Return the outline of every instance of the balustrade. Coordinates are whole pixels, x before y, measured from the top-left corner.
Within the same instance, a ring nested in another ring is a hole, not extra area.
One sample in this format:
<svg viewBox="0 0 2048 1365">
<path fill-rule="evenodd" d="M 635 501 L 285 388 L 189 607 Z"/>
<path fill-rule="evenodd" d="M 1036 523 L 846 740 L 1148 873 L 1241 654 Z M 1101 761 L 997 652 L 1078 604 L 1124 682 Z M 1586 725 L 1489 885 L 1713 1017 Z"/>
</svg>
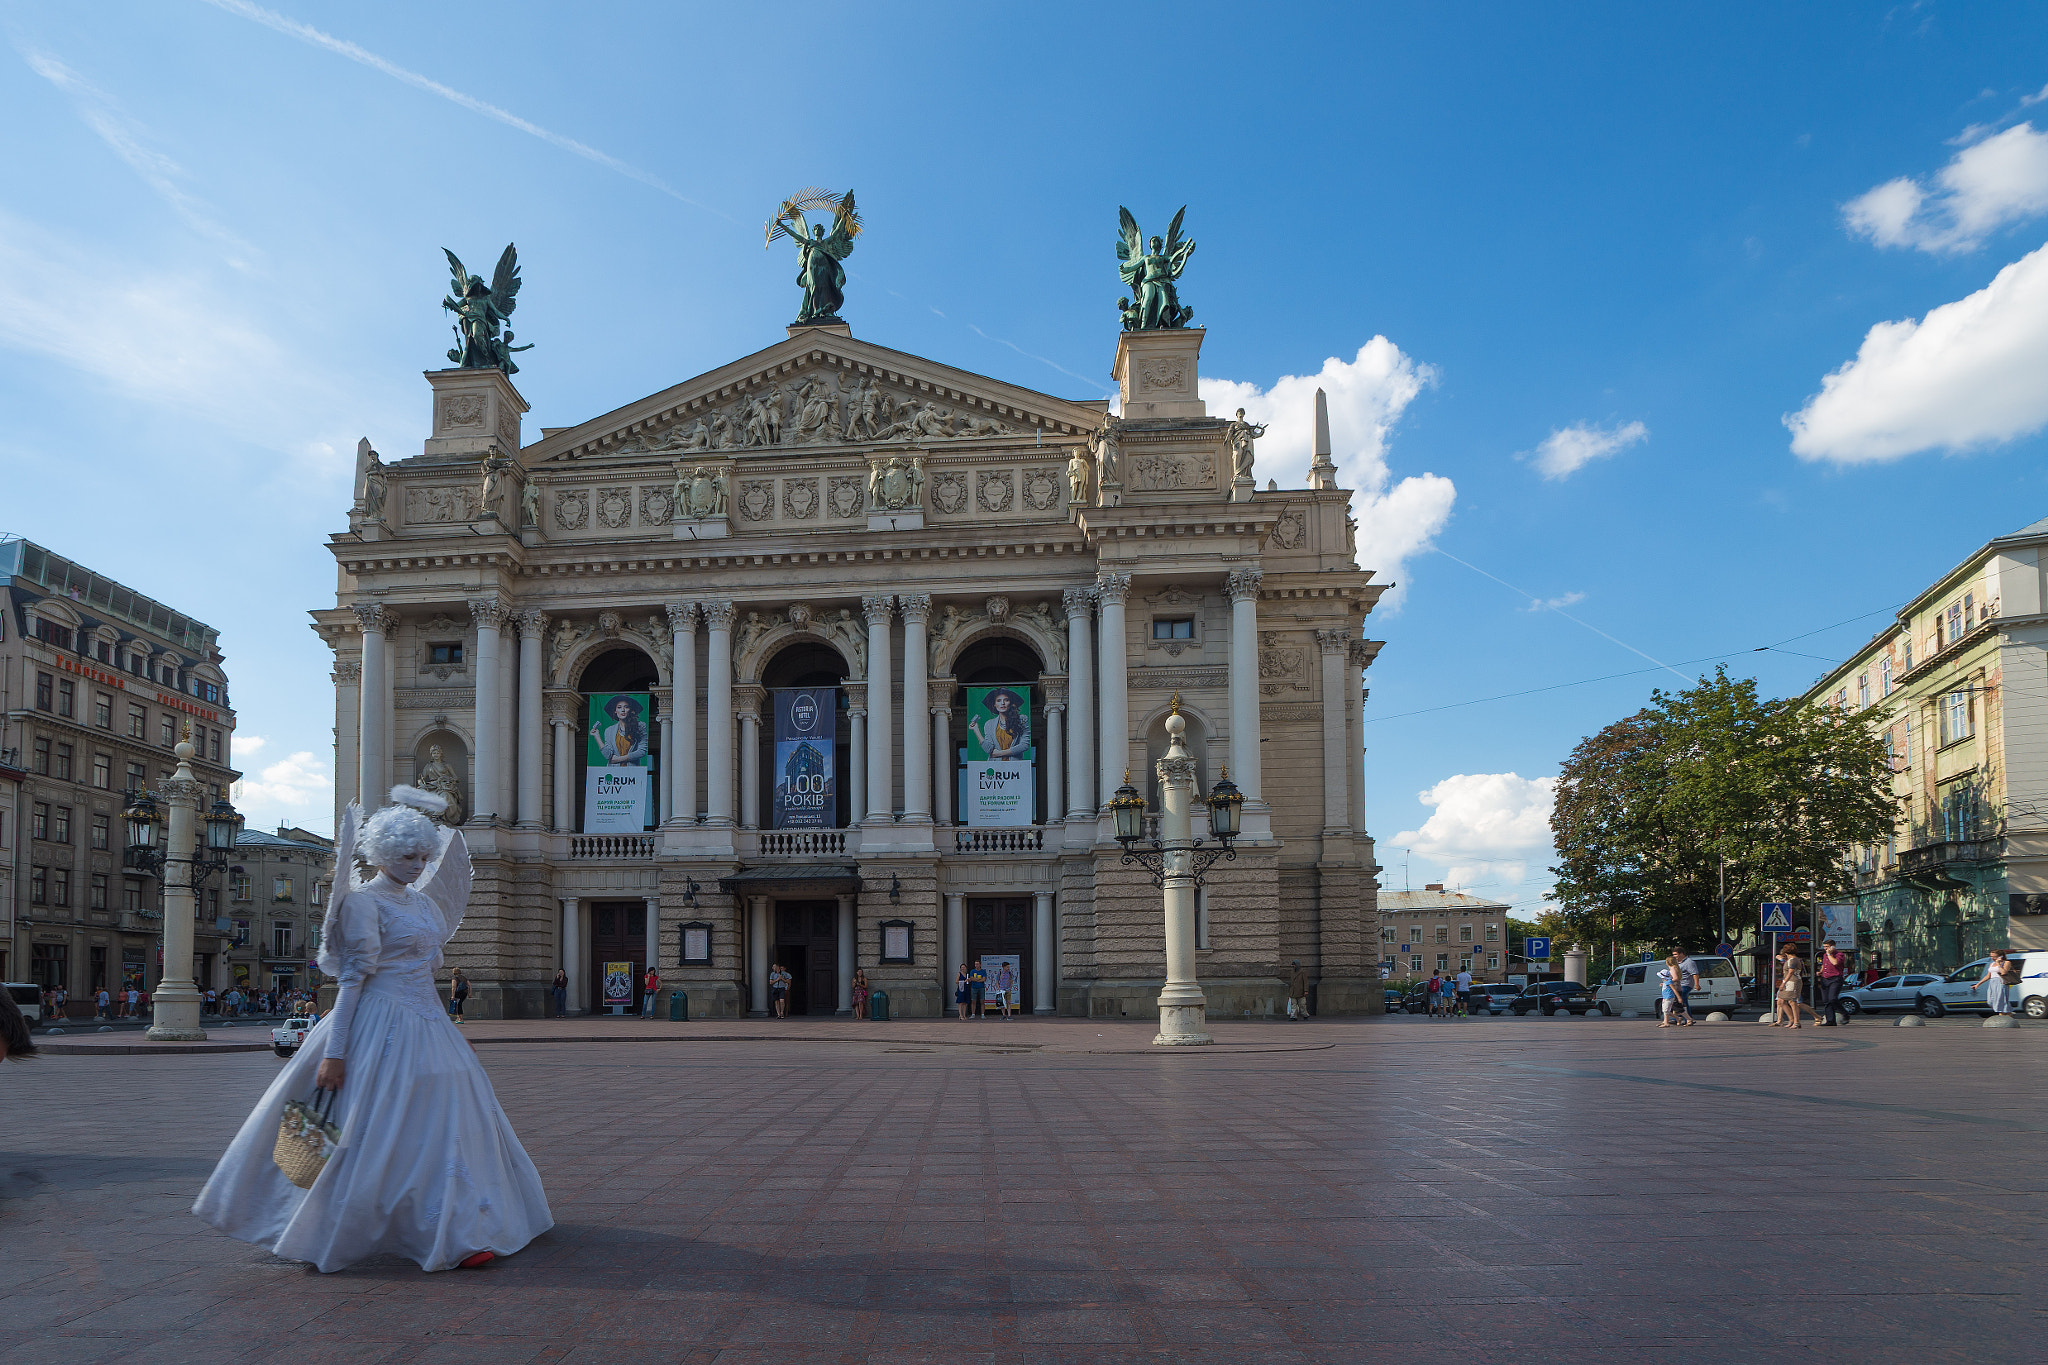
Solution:
<svg viewBox="0 0 2048 1365">
<path fill-rule="evenodd" d="M 759 855 L 765 857 L 804 857 L 845 855 L 849 850 L 848 830 L 798 830 L 770 831 L 759 833 Z"/>
<path fill-rule="evenodd" d="M 573 860 L 594 859 L 624 859 L 653 860 L 657 841 L 655 836 L 647 834 L 571 834 L 569 838 L 569 858 Z"/>
<path fill-rule="evenodd" d="M 1010 854 L 1042 851 L 1045 845 L 1045 830 L 1042 825 L 1016 828 L 975 828 L 955 827 L 954 852 L 962 854 Z"/>
</svg>

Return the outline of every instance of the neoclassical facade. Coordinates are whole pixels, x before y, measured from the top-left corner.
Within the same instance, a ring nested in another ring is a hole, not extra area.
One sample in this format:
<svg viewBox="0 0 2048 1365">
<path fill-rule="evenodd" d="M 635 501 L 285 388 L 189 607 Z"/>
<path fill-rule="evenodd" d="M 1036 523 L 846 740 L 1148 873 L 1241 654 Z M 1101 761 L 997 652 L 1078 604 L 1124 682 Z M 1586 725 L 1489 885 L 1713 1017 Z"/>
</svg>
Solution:
<svg viewBox="0 0 2048 1365">
<path fill-rule="evenodd" d="M 1112 840 L 1104 804 L 1128 778 L 1157 807 L 1156 763 L 1176 695 L 1204 792 L 1227 770 L 1248 800 L 1236 859 L 1213 867 L 1199 907 L 1200 972 L 1214 1016 L 1282 1011 L 1292 961 L 1310 967 L 1324 1014 L 1380 1009 L 1374 846 L 1364 826 L 1360 675 L 1379 648 L 1362 627 L 1383 586 L 1357 565 L 1347 501 L 1325 451 L 1259 452 L 1267 487 L 1253 484 L 1249 433 L 1207 413 L 1196 389 L 1201 331 L 1123 332 L 1115 349 L 1121 405 L 1056 398 L 867 343 L 839 324 L 801 327 L 762 351 L 591 420 L 522 440 L 523 398 L 499 370 L 432 371 L 433 428 L 420 455 L 387 464 L 364 444 L 348 530 L 330 539 L 342 586 L 314 626 L 335 651 L 338 799 L 376 803 L 394 781 L 436 786 L 456 799 L 479 873 L 468 919 L 451 948 L 483 1016 L 539 1015 L 557 969 L 567 972 L 573 1010 L 598 1006 L 606 962 L 655 963 L 695 1017 L 765 1013 L 772 963 L 792 973 L 792 1013 L 845 1013 L 856 967 L 903 1017 L 948 1011 L 956 965 L 985 954 L 1014 958 L 1028 1009 L 1099 1017 L 1150 1017 L 1165 972 L 1160 893 Z M 967 689 L 996 685 L 1025 700 L 1034 734 L 1029 822 L 993 829 L 964 823 Z M 776 829 L 773 697 L 782 688 L 828 689 L 835 779 L 823 828 Z M 588 833 L 592 695 L 646 697 L 645 746 L 654 789 L 641 830 Z"/>
</svg>

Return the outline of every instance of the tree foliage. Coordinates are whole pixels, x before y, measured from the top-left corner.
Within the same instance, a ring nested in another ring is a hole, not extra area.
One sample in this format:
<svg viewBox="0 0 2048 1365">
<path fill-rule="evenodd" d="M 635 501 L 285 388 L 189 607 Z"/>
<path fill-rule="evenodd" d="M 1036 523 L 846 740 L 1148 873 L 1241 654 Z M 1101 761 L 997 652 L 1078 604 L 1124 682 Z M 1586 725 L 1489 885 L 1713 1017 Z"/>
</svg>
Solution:
<svg viewBox="0 0 2048 1365">
<path fill-rule="evenodd" d="M 1881 842 L 1893 832 L 1896 806 L 1890 791 L 1890 761 L 1877 734 L 1830 710 L 1802 712 L 1792 699 L 1759 700 L 1754 679 L 1731 680 L 1724 670 L 1678 693 L 1653 692 L 1651 705 L 1582 741 L 1563 766 L 1551 824 L 1562 863 L 1553 868 L 1559 925 L 1576 941 L 1675 944 L 1704 949 L 1718 936 L 1718 889 L 1724 855 L 1731 930 L 1749 921 L 1760 901 L 1830 897 L 1850 888 L 1844 850 L 1855 844 Z"/>
</svg>

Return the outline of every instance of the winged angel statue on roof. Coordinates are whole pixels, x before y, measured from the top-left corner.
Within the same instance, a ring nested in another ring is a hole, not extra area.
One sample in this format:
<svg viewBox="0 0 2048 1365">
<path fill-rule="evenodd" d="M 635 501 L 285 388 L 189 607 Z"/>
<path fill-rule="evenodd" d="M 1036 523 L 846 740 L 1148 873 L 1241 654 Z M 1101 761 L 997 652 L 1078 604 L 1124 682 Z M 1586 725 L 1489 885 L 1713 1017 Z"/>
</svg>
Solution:
<svg viewBox="0 0 2048 1365">
<path fill-rule="evenodd" d="M 1194 311 L 1179 304 L 1175 283 L 1196 245 L 1193 240 L 1182 240 L 1180 232 L 1186 206 L 1175 214 L 1164 242 L 1157 234 L 1149 239 L 1149 248 L 1130 210 L 1120 207 L 1120 235 L 1116 246 L 1120 275 L 1133 294 L 1120 302 L 1125 330 L 1155 330 L 1187 327 Z"/>
<path fill-rule="evenodd" d="M 765 226 L 765 248 L 781 235 L 795 241 L 799 254 L 798 284 L 803 291 L 803 304 L 794 325 L 842 322 L 837 314 L 844 301 L 845 271 L 841 263 L 850 254 L 862 227 L 851 188 L 843 196 L 818 188 L 804 188 L 783 202 L 775 216 Z M 834 218 L 829 235 L 824 224 L 808 224 L 804 211 L 830 210 Z"/>
<path fill-rule="evenodd" d="M 450 361 L 464 369 L 500 368 L 508 375 L 519 372 L 511 357 L 514 352 L 532 349 L 532 344 L 514 347 L 512 331 L 498 332 L 515 308 L 521 283 L 515 245 L 508 243 L 487 286 L 481 277 L 470 275 L 455 254 L 443 248 L 452 272 L 452 297 L 444 297 L 443 307 L 457 314 L 455 328 L 463 344 L 446 352 Z"/>
</svg>

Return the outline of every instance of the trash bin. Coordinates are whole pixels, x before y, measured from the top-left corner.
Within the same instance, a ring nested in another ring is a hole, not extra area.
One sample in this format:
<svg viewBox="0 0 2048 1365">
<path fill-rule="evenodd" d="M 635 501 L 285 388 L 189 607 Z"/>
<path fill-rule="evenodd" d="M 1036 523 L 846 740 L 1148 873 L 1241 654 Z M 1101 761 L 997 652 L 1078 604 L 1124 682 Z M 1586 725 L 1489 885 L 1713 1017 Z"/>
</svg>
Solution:
<svg viewBox="0 0 2048 1365">
<path fill-rule="evenodd" d="M 884 991 L 877 990 L 871 992 L 869 999 L 870 1011 L 870 1019 L 874 1021 L 888 1021 L 890 1017 L 889 995 Z"/>
<path fill-rule="evenodd" d="M 688 999 L 687 992 L 680 990 L 672 990 L 670 994 L 669 1009 L 669 1019 L 673 1022 L 689 1021 Z"/>
</svg>

